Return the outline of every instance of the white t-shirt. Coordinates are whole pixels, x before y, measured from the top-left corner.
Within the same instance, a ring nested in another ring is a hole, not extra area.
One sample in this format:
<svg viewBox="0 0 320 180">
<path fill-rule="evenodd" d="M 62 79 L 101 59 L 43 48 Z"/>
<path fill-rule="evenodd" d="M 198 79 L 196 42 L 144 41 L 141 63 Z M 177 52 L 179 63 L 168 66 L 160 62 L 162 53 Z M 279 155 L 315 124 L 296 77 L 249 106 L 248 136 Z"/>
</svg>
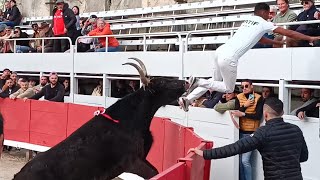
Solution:
<svg viewBox="0 0 320 180">
<path fill-rule="evenodd" d="M 246 20 L 244 21 L 233 37 L 230 38 L 224 45 L 220 46 L 217 50 L 219 50 L 219 53 L 222 53 L 225 57 L 230 58 L 234 58 L 238 59 L 256 44 L 262 37 L 265 33 L 267 33 L 271 32 L 277 28 L 272 22 L 269 22 L 258 16 L 251 16 Z"/>
</svg>

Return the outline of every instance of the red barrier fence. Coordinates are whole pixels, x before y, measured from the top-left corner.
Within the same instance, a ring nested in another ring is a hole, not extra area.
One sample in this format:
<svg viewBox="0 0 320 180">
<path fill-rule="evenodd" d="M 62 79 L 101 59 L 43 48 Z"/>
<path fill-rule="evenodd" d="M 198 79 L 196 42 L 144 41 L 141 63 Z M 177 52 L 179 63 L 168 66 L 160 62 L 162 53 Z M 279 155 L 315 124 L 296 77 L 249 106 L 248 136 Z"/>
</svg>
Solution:
<svg viewBox="0 0 320 180">
<path fill-rule="evenodd" d="M 28 100 L 24 102 L 20 100 L 0 99 L 0 105 L 1 111 L 4 117 L 4 128 L 5 140 L 10 140 L 16 142 L 26 143 L 30 146 L 39 146 L 52 147 L 64 139 L 81 126 L 93 117 L 93 113 L 100 108 L 96 107 L 64 103 L 57 103 L 53 102 Z M 193 147 L 198 147 L 202 149 L 212 148 L 213 143 L 204 141 L 194 133 L 192 128 L 187 128 L 172 122 L 168 119 L 154 117 L 151 126 L 151 130 L 154 137 L 154 143 L 147 158 L 161 173 L 154 177 L 153 180 L 200 180 L 198 179 L 208 180 L 210 172 L 210 161 L 204 161 L 202 157 L 197 156 L 192 153 L 187 155 L 187 151 Z"/>
</svg>

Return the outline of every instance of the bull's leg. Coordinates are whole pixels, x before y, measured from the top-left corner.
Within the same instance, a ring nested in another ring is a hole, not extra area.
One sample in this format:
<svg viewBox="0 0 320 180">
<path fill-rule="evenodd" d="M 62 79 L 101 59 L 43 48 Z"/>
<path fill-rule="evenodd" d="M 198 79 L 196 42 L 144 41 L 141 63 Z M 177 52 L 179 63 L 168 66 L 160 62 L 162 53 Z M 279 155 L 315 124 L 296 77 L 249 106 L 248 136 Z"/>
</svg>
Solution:
<svg viewBox="0 0 320 180">
<path fill-rule="evenodd" d="M 151 131 L 147 131 L 149 132 L 145 132 L 144 135 L 144 151 L 145 153 L 144 158 L 146 158 L 152 146 L 153 142 L 153 137 L 151 133 Z"/>
<path fill-rule="evenodd" d="M 127 170 L 125 171 L 131 173 L 136 174 L 144 178 L 145 179 L 149 179 L 153 177 L 158 174 L 158 172 L 156 168 L 150 163 L 145 159 L 144 160 L 140 159 L 138 159 L 132 166 L 129 170 Z"/>
</svg>

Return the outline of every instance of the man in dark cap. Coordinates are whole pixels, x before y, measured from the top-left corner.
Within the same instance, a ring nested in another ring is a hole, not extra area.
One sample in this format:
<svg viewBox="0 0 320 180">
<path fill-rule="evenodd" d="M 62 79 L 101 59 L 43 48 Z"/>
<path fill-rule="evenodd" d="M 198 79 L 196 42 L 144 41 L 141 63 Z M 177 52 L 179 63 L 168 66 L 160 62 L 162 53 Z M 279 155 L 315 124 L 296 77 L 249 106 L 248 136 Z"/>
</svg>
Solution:
<svg viewBox="0 0 320 180">
<path fill-rule="evenodd" d="M 262 157 L 265 180 L 277 180 L 282 179 L 303 180 L 301 171 L 300 162 L 304 162 L 308 160 L 308 149 L 302 132 L 298 126 L 285 122 L 281 116 L 283 115 L 283 103 L 279 99 L 272 97 L 266 99 L 263 109 L 263 113 L 266 123 L 266 125 L 259 128 L 252 134 L 232 144 L 217 148 L 202 151 L 196 148 L 189 149 L 189 152 L 193 152 L 205 158 L 203 159 L 217 159 L 224 158 L 251 151 L 257 149 L 260 153 Z"/>
</svg>

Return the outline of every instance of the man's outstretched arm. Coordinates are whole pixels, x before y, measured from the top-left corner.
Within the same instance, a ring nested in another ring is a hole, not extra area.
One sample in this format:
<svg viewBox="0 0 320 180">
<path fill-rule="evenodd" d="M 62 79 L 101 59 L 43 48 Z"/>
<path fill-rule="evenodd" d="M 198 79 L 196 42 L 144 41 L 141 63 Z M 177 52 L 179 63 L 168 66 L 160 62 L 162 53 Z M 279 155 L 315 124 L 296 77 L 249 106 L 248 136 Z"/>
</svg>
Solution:
<svg viewBox="0 0 320 180">
<path fill-rule="evenodd" d="M 263 37 L 258 41 L 262 44 L 271 45 L 283 45 L 284 43 L 284 41 L 278 41 L 274 40 L 264 37 Z"/>
<path fill-rule="evenodd" d="M 276 33 L 292 38 L 298 40 L 305 40 L 311 42 L 311 43 L 315 41 L 315 40 L 319 40 L 320 38 L 320 37 L 313 37 L 305 35 L 295 31 L 289 30 L 279 27 L 278 27 L 272 32 Z"/>
</svg>

